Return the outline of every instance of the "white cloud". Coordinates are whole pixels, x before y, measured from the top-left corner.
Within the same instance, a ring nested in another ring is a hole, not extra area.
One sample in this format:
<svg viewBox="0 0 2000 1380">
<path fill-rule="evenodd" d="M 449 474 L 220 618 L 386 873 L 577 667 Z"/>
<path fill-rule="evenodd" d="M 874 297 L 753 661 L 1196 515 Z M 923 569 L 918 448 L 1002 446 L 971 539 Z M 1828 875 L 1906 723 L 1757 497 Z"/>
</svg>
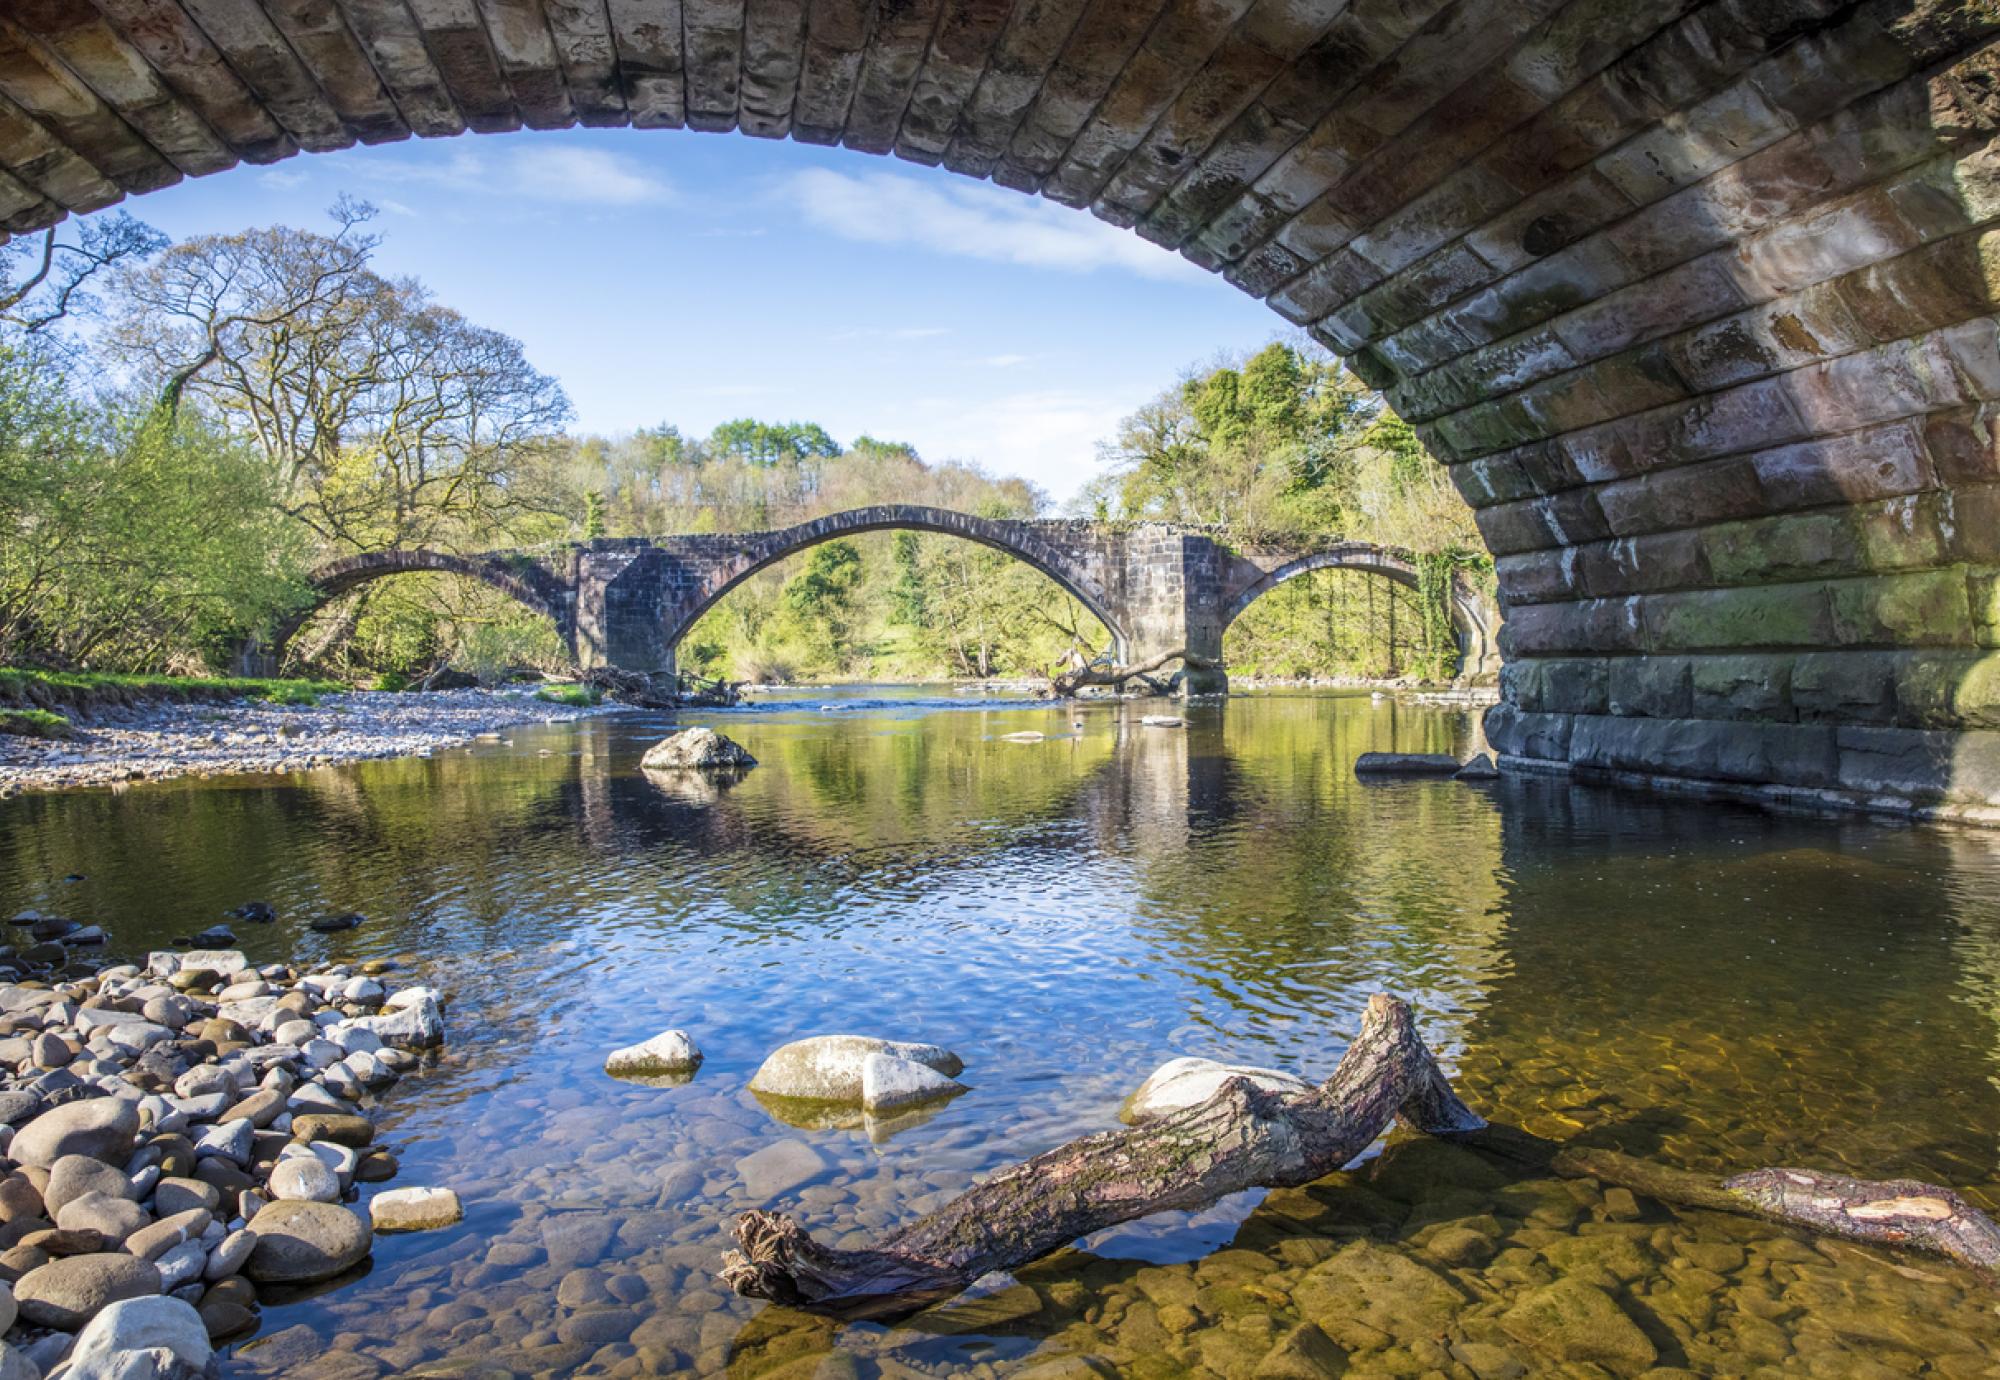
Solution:
<svg viewBox="0 0 2000 1380">
<path fill-rule="evenodd" d="M 443 159 L 429 157 L 375 161 L 363 165 L 366 174 L 386 182 L 427 185 L 462 193 L 528 197 L 545 204 L 615 206 L 658 204 L 672 199 L 672 189 L 633 160 L 605 151 L 555 143 L 523 145 L 493 153 L 459 148 Z"/>
<path fill-rule="evenodd" d="M 1132 410 L 1134 399 L 1121 395 L 1095 395 L 1063 390 L 1040 390 L 998 395 L 987 399 L 935 398 L 920 400 L 916 406 L 924 413 L 881 433 L 908 437 L 930 460 L 958 459 L 976 462 L 991 474 L 1026 477 L 1047 491 L 1060 504 L 1098 472 L 1097 443 L 1114 435 L 1121 418 Z"/>
<path fill-rule="evenodd" d="M 288 190 L 296 188 L 308 181 L 308 175 L 304 170 L 274 168 L 261 172 L 258 176 L 259 183 L 280 190 Z"/>
<path fill-rule="evenodd" d="M 514 175 L 524 190 L 533 189 L 543 195 L 601 205 L 630 205 L 653 204 L 670 199 L 670 189 L 630 160 L 611 153 L 556 144 L 552 146 L 529 145 L 510 151 Z"/>
<path fill-rule="evenodd" d="M 980 362 L 989 368 L 1011 368 L 1029 362 L 1030 355 L 1011 354 L 1000 354 L 984 357 Z"/>
<path fill-rule="evenodd" d="M 814 168 L 794 175 L 783 184 L 785 195 L 812 224 L 847 239 L 887 245 L 910 245 L 940 253 L 1077 273 L 1113 268 L 1152 278 L 1190 281 L 1208 276 L 1186 260 L 1081 211 L 984 184 L 939 185 L 892 173 L 849 174 Z"/>
</svg>

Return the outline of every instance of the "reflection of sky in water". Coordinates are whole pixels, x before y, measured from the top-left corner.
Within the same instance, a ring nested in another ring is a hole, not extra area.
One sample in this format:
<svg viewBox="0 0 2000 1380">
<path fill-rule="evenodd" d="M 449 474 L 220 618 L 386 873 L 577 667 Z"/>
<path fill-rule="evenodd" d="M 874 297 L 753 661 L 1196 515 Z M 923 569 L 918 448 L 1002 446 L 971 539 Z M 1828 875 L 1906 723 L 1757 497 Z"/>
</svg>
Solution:
<svg viewBox="0 0 2000 1380">
<path fill-rule="evenodd" d="M 611 1214 L 598 1268 L 654 1271 L 647 1292 L 743 1320 L 707 1280 L 729 1216 L 749 1206 L 734 1161 L 782 1138 L 809 1145 L 825 1168 L 779 1201 L 848 1245 L 940 1203 L 981 1172 L 1110 1124 L 1124 1094 L 1163 1059 L 1188 1053 L 1327 1073 L 1373 990 L 1407 995 L 1476 1104 L 1553 1134 L 1587 1134 L 1686 1163 L 1818 1162 L 1945 1178 L 1990 1196 L 1994 1186 L 1996 942 L 1993 839 L 1624 797 L 1548 781 L 1358 783 L 1350 766 L 1359 751 L 1464 749 L 1465 716 L 1354 699 L 1259 697 L 1191 711 L 1186 730 L 1143 728 L 1135 706 L 1066 707 L 874 689 L 800 692 L 785 703 L 693 716 L 741 739 L 763 764 L 740 782 L 706 788 L 648 779 L 635 763 L 670 718 L 642 714 L 511 733 L 512 743 L 276 779 L 161 784 L 0 804 L 0 909 L 41 906 L 108 924 L 118 951 L 141 952 L 253 898 L 277 905 L 279 925 L 237 927 L 253 959 L 400 956 L 453 991 L 446 1065 L 392 1092 L 382 1117 L 407 1166 L 400 1182 L 459 1187 L 470 1213 L 457 1231 L 382 1242 L 368 1280 L 267 1320 L 448 1339 L 429 1310 L 481 1288 L 543 1299 L 559 1277 L 550 1226 Z M 775 1123 L 743 1088 L 763 1054 L 785 1040 L 839 1030 L 945 1043 L 965 1057 L 971 1093 L 896 1133 Z M 614 1083 L 598 1072 L 604 1052 L 669 1026 L 691 1029 L 708 1055 L 694 1084 L 672 1090 Z M 1122 1227 L 1094 1244 L 1115 1255 L 1181 1260 L 1226 1243 L 1258 1194 L 1205 1213 Z M 371 917 L 349 935 L 310 935 L 303 922 L 334 908 Z M 495 1242 L 520 1245 L 515 1265 L 482 1263 Z M 999 740 L 1025 728 L 1049 734 L 1040 744 Z"/>
</svg>

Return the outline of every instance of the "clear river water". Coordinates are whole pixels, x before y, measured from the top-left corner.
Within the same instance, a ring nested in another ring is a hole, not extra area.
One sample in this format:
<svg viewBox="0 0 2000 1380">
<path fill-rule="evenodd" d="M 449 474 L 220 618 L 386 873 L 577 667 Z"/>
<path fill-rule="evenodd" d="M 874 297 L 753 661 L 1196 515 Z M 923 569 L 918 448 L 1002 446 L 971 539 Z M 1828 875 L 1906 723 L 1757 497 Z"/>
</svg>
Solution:
<svg viewBox="0 0 2000 1380">
<path fill-rule="evenodd" d="M 1207 1376 L 2000 1375 L 2000 1288 L 1936 1260 L 1824 1242 L 1762 1222 L 1670 1208 L 1589 1182 L 1514 1178 L 1467 1152 L 1412 1139 L 1327 1182 L 1131 1224 L 898 1326 L 833 1323 L 728 1297 L 713 1274 L 736 1212 L 775 1206 L 838 1244 L 859 1244 L 946 1201 L 987 1171 L 1116 1123 L 1120 1101 L 1159 1063 L 1186 1054 L 1327 1074 L 1377 990 L 1405 996 L 1475 1110 L 1533 1131 L 1703 1171 L 1793 1165 L 1952 1184 L 1988 1207 L 2000 1202 L 2000 835 L 1762 813 L 1530 779 L 1362 783 L 1351 765 L 1367 749 L 1467 751 L 1471 715 L 1350 696 L 1252 695 L 1190 710 L 1185 729 L 1142 727 L 1138 705 L 1062 707 L 880 689 L 809 694 L 745 711 L 619 715 L 512 731 L 505 742 L 281 777 L 157 783 L 0 802 L 0 914 L 35 906 L 108 926 L 115 954 L 140 954 L 256 898 L 277 906 L 277 925 L 236 927 L 253 961 L 391 958 L 449 992 L 447 1049 L 437 1066 L 388 1090 L 372 1113 L 404 1166 L 395 1184 L 455 1187 L 468 1209 L 457 1228 L 377 1240 L 371 1263 L 310 1296 L 266 1297 L 261 1331 L 229 1348 L 224 1373 L 363 1380 L 392 1375 L 998 1376 Z M 936 1042 L 962 1055 L 971 1091 L 927 1116 L 827 1126 L 788 1125 L 745 1088 L 765 1053 L 793 1038 L 839 1031 Z M 674 723 L 706 722 L 744 743 L 762 764 L 734 786 L 649 779 L 638 757 Z M 685 1087 L 619 1082 L 601 1072 L 604 1053 L 673 1026 L 690 1030 L 708 1057 Z M 357 931 L 316 935 L 305 921 L 347 909 L 369 917 Z"/>
</svg>

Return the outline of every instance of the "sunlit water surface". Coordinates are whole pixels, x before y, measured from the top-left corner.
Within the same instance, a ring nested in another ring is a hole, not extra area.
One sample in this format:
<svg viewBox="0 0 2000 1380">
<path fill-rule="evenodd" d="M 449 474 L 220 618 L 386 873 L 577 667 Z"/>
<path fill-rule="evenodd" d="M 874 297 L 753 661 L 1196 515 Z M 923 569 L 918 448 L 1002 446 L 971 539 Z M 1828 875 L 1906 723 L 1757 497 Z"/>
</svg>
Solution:
<svg viewBox="0 0 2000 1380">
<path fill-rule="evenodd" d="M 1114 1124 L 1119 1102 L 1159 1062 L 1193 1054 L 1326 1074 L 1376 990 L 1407 996 L 1472 1106 L 1492 1118 L 1698 1170 L 1789 1164 L 1943 1182 L 2000 1202 L 2000 862 L 1994 835 L 1803 818 L 1610 793 L 1549 780 L 1357 782 L 1350 764 L 1367 749 L 1467 751 L 1470 716 L 1348 697 L 1257 695 L 1191 711 L 1186 729 L 1144 728 L 1134 706 L 1061 708 L 912 691 L 818 692 L 755 710 L 694 715 L 745 743 L 762 765 L 733 787 L 648 779 L 637 760 L 677 719 L 640 713 L 528 730 L 431 759 L 21 799 L 0 805 L 0 913 L 36 906 L 108 925 L 117 951 L 136 954 L 263 898 L 284 918 L 238 932 L 254 961 L 391 958 L 451 992 L 447 1057 L 388 1092 L 374 1114 L 404 1164 L 398 1184 L 453 1186 L 469 1208 L 457 1229 L 378 1240 L 370 1267 L 313 1297 L 267 1301 L 261 1332 L 225 1358 L 225 1373 L 369 1380 L 389 1374 L 909 1376 L 913 1374 L 1366 1375 L 1670 1374 L 2000 1375 L 2000 1292 L 1947 1265 L 1814 1242 L 1757 1222 L 1641 1204 L 1637 1220 L 1589 1183 L 1517 1182 L 1421 1143 L 1312 1190 L 1240 1195 L 1208 1212 L 1138 1222 L 902 1327 L 833 1325 L 726 1297 L 713 1275 L 735 1213 L 773 1206 L 848 1246 L 940 1205 L 991 1169 Z M 837 1031 L 943 1043 L 963 1055 L 972 1091 L 926 1119 L 818 1130 L 777 1120 L 744 1086 L 765 1054 L 788 1039 Z M 672 1026 L 692 1031 L 708 1059 L 690 1086 L 649 1088 L 604 1076 L 603 1054 Z M 1632 1324 L 1629 1334 L 1590 1318 L 1536 1341 L 1522 1301 L 1564 1275 L 1589 1283 Z M 753 1187 L 737 1162 L 787 1139 L 807 1146 L 822 1166 L 798 1183 Z M 304 921 L 350 908 L 370 917 L 359 931 L 319 936 Z"/>
</svg>

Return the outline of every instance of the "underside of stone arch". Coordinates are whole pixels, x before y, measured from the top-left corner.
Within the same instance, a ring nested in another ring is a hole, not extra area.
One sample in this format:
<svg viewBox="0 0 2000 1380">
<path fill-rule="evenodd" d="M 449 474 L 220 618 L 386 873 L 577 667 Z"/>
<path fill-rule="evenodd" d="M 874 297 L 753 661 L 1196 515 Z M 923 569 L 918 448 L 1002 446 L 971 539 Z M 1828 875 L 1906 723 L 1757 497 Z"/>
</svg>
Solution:
<svg viewBox="0 0 2000 1380">
<path fill-rule="evenodd" d="M 363 141 L 579 124 L 731 130 L 888 153 L 1090 209 L 1223 275 L 1345 356 L 1412 421 L 1471 502 L 1498 562 L 1509 665 L 1489 735 L 1510 759 L 1618 776 L 1728 783 L 1812 799 L 2000 807 L 2000 480 L 2000 353 L 1996 341 L 2000 7 L 1978 0 L 672 0 L 15 0 L 0 11 L 0 227 L 19 233 L 189 176 Z"/>
<path fill-rule="evenodd" d="M 1240 550 L 1235 553 L 1240 563 L 1221 622 L 1223 632 L 1258 600 L 1285 582 L 1322 570 L 1351 570 L 1377 576 L 1414 590 L 1422 591 L 1422 578 L 1410 553 L 1360 542 L 1345 542 L 1302 555 L 1283 552 L 1269 554 Z M 1496 638 L 1501 618 L 1492 598 L 1462 574 L 1454 571 L 1445 598 L 1459 653 L 1458 676 L 1467 681 L 1489 683 L 1502 667 Z"/>
<path fill-rule="evenodd" d="M 244 674 L 277 674 L 289 643 L 315 614 L 343 595 L 376 580 L 412 573 L 446 574 L 483 583 L 554 623 L 560 639 L 574 651 L 572 597 L 544 566 L 529 557 L 503 552 L 466 555 L 413 547 L 352 555 L 328 562 L 309 576 L 310 602 L 275 627 L 268 638 L 250 640 L 236 650 L 237 672 Z"/>
</svg>

